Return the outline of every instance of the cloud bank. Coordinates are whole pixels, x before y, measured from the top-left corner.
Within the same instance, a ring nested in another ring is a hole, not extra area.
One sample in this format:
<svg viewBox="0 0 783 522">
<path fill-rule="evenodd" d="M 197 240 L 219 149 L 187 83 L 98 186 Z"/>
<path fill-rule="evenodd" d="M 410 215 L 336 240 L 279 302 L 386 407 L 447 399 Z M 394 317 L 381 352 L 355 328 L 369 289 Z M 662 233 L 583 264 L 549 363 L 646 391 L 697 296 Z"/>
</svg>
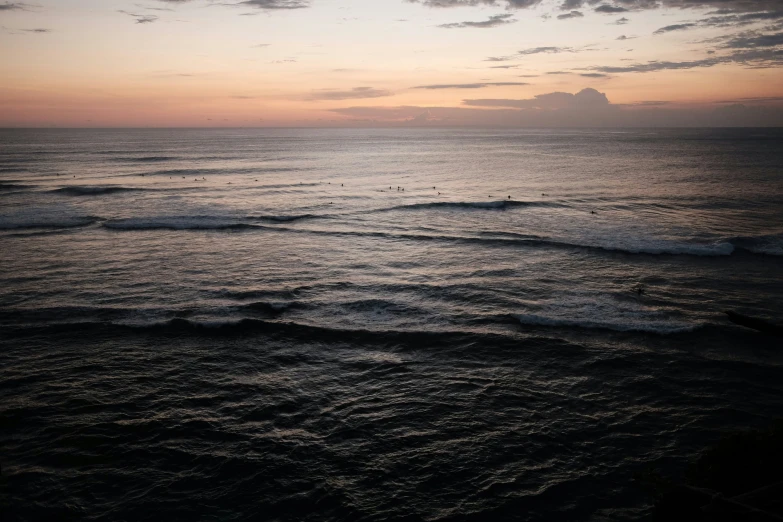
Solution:
<svg viewBox="0 0 783 522">
<path fill-rule="evenodd" d="M 330 111 L 344 117 L 343 123 L 351 125 L 406 126 L 494 126 L 517 127 L 669 127 L 780 126 L 783 122 L 783 96 L 766 99 L 727 100 L 714 106 L 696 107 L 672 107 L 668 101 L 651 101 L 628 105 L 612 104 L 604 93 L 588 88 L 575 93 L 555 92 L 542 94 L 526 99 L 465 99 L 463 107 L 384 106 L 335 108 Z M 776 105 L 762 105 L 773 101 Z"/>
</svg>

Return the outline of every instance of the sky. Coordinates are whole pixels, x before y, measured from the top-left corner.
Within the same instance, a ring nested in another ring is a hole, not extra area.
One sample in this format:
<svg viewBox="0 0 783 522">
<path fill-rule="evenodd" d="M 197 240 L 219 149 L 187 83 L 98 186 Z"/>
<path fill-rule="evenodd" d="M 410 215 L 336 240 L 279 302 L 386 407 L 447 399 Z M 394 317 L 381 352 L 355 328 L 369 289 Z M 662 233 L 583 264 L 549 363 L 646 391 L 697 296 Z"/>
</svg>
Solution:
<svg viewBox="0 0 783 522">
<path fill-rule="evenodd" d="M 528 127 L 587 126 L 783 126 L 783 0 L 87 0 L 0 0 L 0 127 L 514 126 Z"/>
</svg>

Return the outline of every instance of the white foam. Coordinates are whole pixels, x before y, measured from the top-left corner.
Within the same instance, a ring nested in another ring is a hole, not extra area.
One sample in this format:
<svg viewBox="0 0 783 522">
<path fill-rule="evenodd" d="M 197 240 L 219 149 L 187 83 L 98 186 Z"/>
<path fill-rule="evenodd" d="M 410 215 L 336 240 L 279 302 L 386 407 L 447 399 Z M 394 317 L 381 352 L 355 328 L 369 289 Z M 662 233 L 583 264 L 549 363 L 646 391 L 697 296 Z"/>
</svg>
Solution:
<svg viewBox="0 0 783 522">
<path fill-rule="evenodd" d="M 671 334 L 692 331 L 701 326 L 679 317 L 675 319 L 666 311 L 639 301 L 618 298 L 610 295 L 591 296 L 575 294 L 570 294 L 558 299 L 535 303 L 530 312 L 513 315 L 520 323 L 530 325 L 559 326 L 626 331 L 646 332 L 662 334 Z"/>
</svg>

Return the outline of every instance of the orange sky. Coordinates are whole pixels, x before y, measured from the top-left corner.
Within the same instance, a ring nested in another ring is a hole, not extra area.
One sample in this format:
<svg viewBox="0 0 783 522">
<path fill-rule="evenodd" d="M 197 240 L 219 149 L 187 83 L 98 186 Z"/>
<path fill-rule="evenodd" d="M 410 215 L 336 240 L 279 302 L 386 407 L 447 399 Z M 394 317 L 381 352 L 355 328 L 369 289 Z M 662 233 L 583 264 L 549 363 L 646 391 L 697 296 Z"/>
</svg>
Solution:
<svg viewBox="0 0 783 522">
<path fill-rule="evenodd" d="M 216 3 L 204 0 L 43 0 L 24 2 L 0 0 L 0 126 L 240 126 L 410 124 L 463 124 L 556 125 L 600 123 L 622 125 L 666 122 L 668 116 L 675 125 L 729 118 L 729 124 L 779 124 L 783 86 L 783 12 L 771 0 L 691 0 L 686 10 L 678 5 L 684 0 L 661 0 L 654 9 L 649 0 L 596 1 L 592 0 L 418 0 L 256 0 Z M 606 96 L 549 97 L 548 93 L 575 93 L 592 88 Z"/>
</svg>

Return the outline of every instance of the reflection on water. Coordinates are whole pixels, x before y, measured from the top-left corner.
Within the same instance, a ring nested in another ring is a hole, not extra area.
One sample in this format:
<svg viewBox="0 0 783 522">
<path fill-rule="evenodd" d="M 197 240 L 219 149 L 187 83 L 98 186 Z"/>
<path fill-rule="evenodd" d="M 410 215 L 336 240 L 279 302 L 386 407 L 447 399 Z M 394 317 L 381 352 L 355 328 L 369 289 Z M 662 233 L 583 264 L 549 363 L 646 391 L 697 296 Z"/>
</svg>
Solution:
<svg viewBox="0 0 783 522">
<path fill-rule="evenodd" d="M 268 520 L 626 520 L 647 513 L 647 499 L 628 482 L 633 473 L 651 464 L 676 472 L 696 450 L 731 428 L 764 424 L 781 410 L 780 353 L 771 340 L 731 324 L 722 313 L 728 309 L 767 319 L 783 319 L 783 182 L 783 135 L 775 129 L 749 137 L 746 131 L 383 130 L 0 131 L 0 371 L 3 469 L 10 512 L 23 519 L 137 520 L 158 512 L 175 519 Z"/>
</svg>

